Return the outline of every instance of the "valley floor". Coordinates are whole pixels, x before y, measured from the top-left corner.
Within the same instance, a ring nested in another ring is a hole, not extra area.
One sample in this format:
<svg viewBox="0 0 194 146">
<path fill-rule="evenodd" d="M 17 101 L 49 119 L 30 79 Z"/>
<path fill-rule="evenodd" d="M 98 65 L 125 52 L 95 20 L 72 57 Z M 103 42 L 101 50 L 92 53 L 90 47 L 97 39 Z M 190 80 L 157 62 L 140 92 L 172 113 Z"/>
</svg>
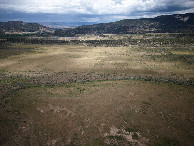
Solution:
<svg viewBox="0 0 194 146">
<path fill-rule="evenodd" d="M 167 45 L 161 44 L 158 46 L 137 44 L 133 45 L 109 46 L 105 45 L 71 44 L 62 45 L 56 44 L 38 44 L 12 43 L 1 47 L 0 52 L 0 139 L 0 145 L 108 145 L 193 145 L 194 129 L 194 65 L 194 46 L 192 43 L 172 45 Z M 121 39 L 122 36 L 110 36 L 116 40 Z M 134 36 L 134 39 L 140 39 L 140 35 Z"/>
</svg>

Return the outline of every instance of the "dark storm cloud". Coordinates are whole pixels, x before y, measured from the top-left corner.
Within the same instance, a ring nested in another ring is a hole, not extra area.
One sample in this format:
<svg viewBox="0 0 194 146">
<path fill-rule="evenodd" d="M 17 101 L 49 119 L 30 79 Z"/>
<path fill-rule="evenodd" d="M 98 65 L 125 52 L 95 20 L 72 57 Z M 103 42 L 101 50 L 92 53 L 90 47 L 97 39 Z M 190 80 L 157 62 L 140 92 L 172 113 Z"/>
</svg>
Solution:
<svg viewBox="0 0 194 146">
<path fill-rule="evenodd" d="M 163 14 L 184 13 L 190 13 L 194 12 L 194 0 L 43 0 L 45 1 L 36 0 L 30 1 L 32 0 L 0 0 L 0 8 L 1 12 L 0 21 L 16 19 L 26 21 L 24 20 L 33 21 L 59 21 L 57 22 L 66 21 L 70 22 L 79 21 L 102 22 L 108 22 L 123 19 L 129 18 L 152 17 Z"/>
</svg>

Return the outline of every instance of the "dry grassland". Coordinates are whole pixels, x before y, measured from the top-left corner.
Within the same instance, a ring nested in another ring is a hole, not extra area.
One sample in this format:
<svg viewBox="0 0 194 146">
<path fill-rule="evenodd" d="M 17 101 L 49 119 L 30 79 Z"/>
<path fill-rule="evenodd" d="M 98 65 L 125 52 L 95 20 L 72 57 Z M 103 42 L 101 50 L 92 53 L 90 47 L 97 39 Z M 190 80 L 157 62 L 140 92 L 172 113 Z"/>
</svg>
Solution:
<svg viewBox="0 0 194 146">
<path fill-rule="evenodd" d="M 194 94 L 193 87 L 194 69 L 193 62 L 194 48 L 192 45 L 184 46 L 166 46 L 162 45 L 158 47 L 146 46 L 144 47 L 135 45 L 115 47 L 75 45 L 37 45 L 15 44 L 6 48 L 0 49 L 0 94 L 1 98 L 0 115 L 0 145 L 30 145 L 34 146 L 39 145 L 102 145 L 158 145 L 165 146 L 186 145 L 190 146 L 194 144 Z"/>
</svg>

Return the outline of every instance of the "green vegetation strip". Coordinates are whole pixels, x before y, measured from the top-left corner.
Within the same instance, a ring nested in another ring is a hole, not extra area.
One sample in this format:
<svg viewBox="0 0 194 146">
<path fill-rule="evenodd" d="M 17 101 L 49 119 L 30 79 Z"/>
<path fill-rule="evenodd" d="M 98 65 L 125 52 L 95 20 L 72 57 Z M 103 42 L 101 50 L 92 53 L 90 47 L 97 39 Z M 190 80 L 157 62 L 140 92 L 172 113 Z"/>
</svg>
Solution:
<svg viewBox="0 0 194 146">
<path fill-rule="evenodd" d="M 148 76 L 143 76 L 137 75 L 139 76 L 133 76 L 125 74 L 102 74 L 104 73 L 99 74 L 95 73 L 76 74 L 67 75 L 69 74 L 60 73 L 56 73 L 58 74 L 38 77 L 18 76 L 13 76 L 1 75 L 0 84 L 0 88 L 2 95 L 3 93 L 5 94 L 1 96 L 7 96 L 18 90 L 33 87 L 39 87 L 44 86 L 48 87 L 59 86 L 63 86 L 64 84 L 75 83 L 95 82 L 98 81 L 106 81 L 127 80 L 146 81 L 150 82 L 163 83 L 173 84 L 185 86 L 194 87 L 194 80 L 192 79 L 177 79 L 168 77 L 157 77 L 146 75 Z"/>
</svg>

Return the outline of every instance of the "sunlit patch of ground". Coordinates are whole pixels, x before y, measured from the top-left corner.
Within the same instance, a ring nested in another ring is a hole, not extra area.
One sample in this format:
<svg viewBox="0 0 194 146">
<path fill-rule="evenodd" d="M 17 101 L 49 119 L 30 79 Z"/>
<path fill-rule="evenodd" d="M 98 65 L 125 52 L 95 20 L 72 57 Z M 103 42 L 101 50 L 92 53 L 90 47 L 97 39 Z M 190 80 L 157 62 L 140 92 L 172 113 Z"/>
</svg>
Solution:
<svg viewBox="0 0 194 146">
<path fill-rule="evenodd" d="M 91 47 L 74 45 L 59 45 L 61 46 L 54 45 L 49 46 L 41 46 L 33 51 L 34 52 L 25 53 L 3 59 L 0 60 L 1 64 L 0 65 L 1 70 L 5 70 L 13 72 L 43 71 L 64 72 L 90 72 L 94 71 L 107 72 L 107 71 L 114 72 L 123 72 L 128 73 L 136 71 L 143 73 L 148 73 L 146 72 L 155 73 L 168 73 L 172 72 L 178 74 L 191 74 L 193 71 L 193 64 L 185 64 L 177 59 L 175 60 L 168 60 L 165 58 L 163 59 L 162 57 L 164 53 L 148 52 L 144 50 L 139 50 L 135 47 Z"/>
</svg>

